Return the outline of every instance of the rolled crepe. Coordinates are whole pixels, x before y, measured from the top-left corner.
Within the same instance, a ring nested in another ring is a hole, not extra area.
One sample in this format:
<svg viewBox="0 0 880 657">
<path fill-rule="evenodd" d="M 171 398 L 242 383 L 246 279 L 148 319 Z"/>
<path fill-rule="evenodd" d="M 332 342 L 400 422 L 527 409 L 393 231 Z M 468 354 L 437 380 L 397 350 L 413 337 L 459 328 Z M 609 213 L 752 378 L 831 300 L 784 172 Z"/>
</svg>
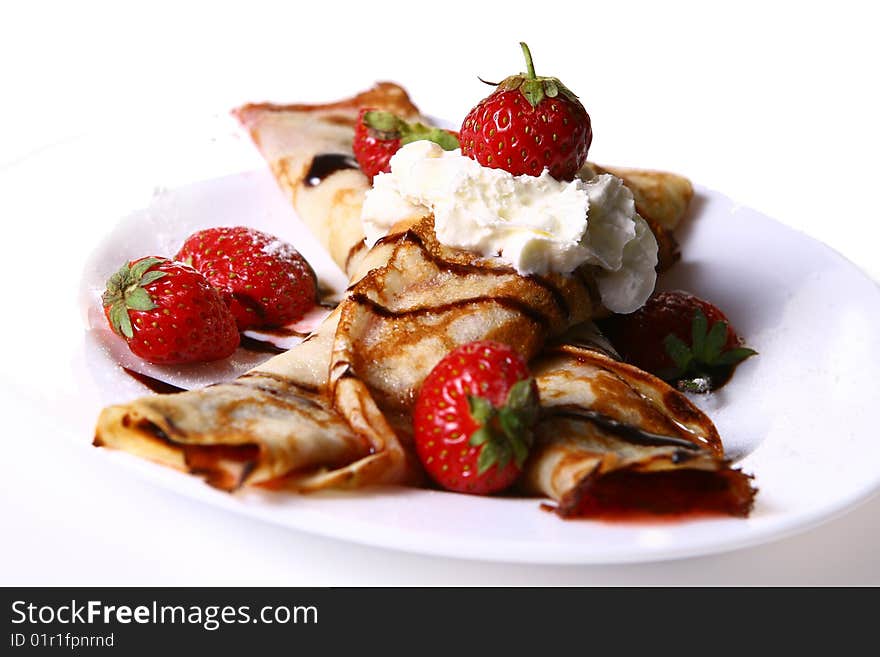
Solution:
<svg viewBox="0 0 880 657">
<path fill-rule="evenodd" d="M 332 487 L 358 487 L 376 483 L 413 484 L 423 479 L 412 445 L 411 412 L 421 382 L 439 360 L 454 347 L 478 339 L 491 339 L 506 343 L 535 362 L 546 414 L 537 430 L 539 442 L 525 476 L 528 491 L 557 500 L 561 514 L 581 514 L 594 486 L 619 472 L 640 477 L 662 473 L 677 481 L 697 469 L 714 480 L 748 480 L 728 467 L 711 422 L 668 386 L 645 374 L 573 344 L 545 350 L 545 343 L 588 319 L 598 306 L 589 268 L 573 276 L 524 277 L 500 261 L 438 244 L 430 216 L 400 234 L 387 237 L 369 251 L 362 264 L 366 272 L 347 292 L 345 298 L 315 334 L 301 344 L 236 380 L 195 391 L 148 397 L 105 409 L 99 418 L 94 444 L 122 449 L 204 477 L 208 483 L 230 491 L 247 484 L 306 491 Z M 688 494 L 689 506 L 699 506 L 700 500 Z"/>
<path fill-rule="evenodd" d="M 360 206 L 367 183 L 358 169 L 315 166 L 321 155 L 349 155 L 353 121 L 361 104 L 412 116 L 417 113 L 400 88 L 384 84 L 351 100 L 324 106 L 248 106 L 237 111 L 303 218 L 354 281 L 339 306 L 306 341 L 234 381 L 195 391 L 148 397 L 105 409 L 97 422 L 95 444 L 122 449 L 205 478 L 209 484 L 231 491 L 246 484 L 305 491 L 334 487 L 359 487 L 377 483 L 414 484 L 425 480 L 412 448 L 411 411 L 421 382 L 439 360 L 454 347 L 481 338 L 508 343 L 534 365 L 545 411 L 536 430 L 537 444 L 527 464 L 522 486 L 530 493 L 555 500 L 561 516 L 596 515 L 618 506 L 658 511 L 702 509 L 744 515 L 754 494 L 747 476 L 729 468 L 712 422 L 668 385 L 603 353 L 594 335 L 586 341 L 571 331 L 600 311 L 592 270 L 585 266 L 571 276 L 524 277 L 500 261 L 444 246 L 436 241 L 431 217 L 401 228 L 367 251 L 360 228 Z"/>
<path fill-rule="evenodd" d="M 412 455 L 409 412 L 422 379 L 449 350 L 476 339 L 495 339 L 512 345 L 528 360 L 540 350 L 544 340 L 589 317 L 595 307 L 596 290 L 587 271 L 581 276 L 524 277 L 499 261 L 437 244 L 431 217 L 400 234 L 383 239 L 362 261 L 364 275 L 350 287 L 339 306 L 312 337 L 233 382 L 173 395 L 148 397 L 104 410 L 98 420 L 95 444 L 125 449 L 204 476 L 209 483 L 229 489 L 246 484 L 280 484 L 301 490 L 329 486 L 412 482 L 422 474 Z"/>
<path fill-rule="evenodd" d="M 569 342 L 547 348 L 532 366 L 539 387 L 543 416 L 536 430 L 536 443 L 529 457 L 521 485 L 526 492 L 549 497 L 556 501 L 555 512 L 564 517 L 600 517 L 609 515 L 707 512 L 746 516 L 751 510 L 755 493 L 750 477 L 732 468 L 724 456 L 721 440 L 711 420 L 695 407 L 685 396 L 662 381 L 634 367 L 622 363 L 593 347 Z"/>
</svg>

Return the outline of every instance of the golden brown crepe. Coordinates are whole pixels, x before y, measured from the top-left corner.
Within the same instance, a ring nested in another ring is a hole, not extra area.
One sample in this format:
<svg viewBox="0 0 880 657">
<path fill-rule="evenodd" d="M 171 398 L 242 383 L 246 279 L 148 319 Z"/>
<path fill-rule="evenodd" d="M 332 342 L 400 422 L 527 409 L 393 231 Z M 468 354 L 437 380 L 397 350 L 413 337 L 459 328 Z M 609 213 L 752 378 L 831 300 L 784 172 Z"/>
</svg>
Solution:
<svg viewBox="0 0 880 657">
<path fill-rule="evenodd" d="M 731 468 L 724 456 L 720 438 L 711 420 L 690 403 L 686 397 L 660 380 L 591 347 L 569 342 L 547 348 L 532 366 L 539 388 L 543 415 L 536 432 L 536 443 L 529 457 L 521 485 L 527 492 L 546 496 L 556 501 L 556 512 L 565 517 L 582 516 L 596 517 L 636 513 L 661 513 L 716 512 L 745 517 L 751 509 L 754 495 L 749 476 Z"/>
<path fill-rule="evenodd" d="M 344 299 L 314 336 L 236 381 L 166 397 L 150 397 L 105 410 L 99 419 L 95 443 L 130 450 L 203 475 L 220 486 L 266 483 L 286 476 L 286 484 L 299 489 L 319 486 L 409 482 L 421 476 L 409 449 L 410 408 L 422 379 L 451 348 L 485 337 L 509 343 L 528 360 L 536 354 L 547 337 L 558 335 L 573 324 L 588 318 L 595 307 L 595 291 L 588 273 L 578 277 L 524 277 L 496 260 L 487 260 L 469 252 L 443 247 L 435 241 L 430 217 L 400 235 L 387 238 L 371 250 L 363 263 L 365 275 L 348 290 Z M 212 469 L 202 448 L 198 468 L 191 461 L 192 446 L 224 446 Z M 326 450 L 316 444 L 324 432 L 331 434 Z M 334 409 L 341 424 L 328 416 Z"/>
<path fill-rule="evenodd" d="M 430 217 L 374 246 L 361 264 L 365 273 L 349 290 L 340 305 L 311 338 L 235 381 L 196 391 L 148 397 L 105 409 L 98 421 L 95 444 L 123 449 L 205 477 L 210 484 L 229 490 L 245 485 L 261 485 L 305 491 L 331 487 L 356 487 L 379 483 L 413 484 L 423 479 L 411 445 L 411 412 L 421 381 L 449 350 L 476 339 L 494 339 L 510 345 L 530 361 L 543 352 L 535 367 L 546 413 L 537 430 L 539 441 L 524 480 L 531 492 L 558 500 L 560 513 L 579 514 L 583 499 L 590 499 L 588 486 L 618 473 L 665 473 L 676 482 L 697 469 L 715 481 L 748 481 L 725 462 L 712 423 L 664 383 L 572 343 L 544 351 L 545 343 L 587 319 L 598 306 L 589 269 L 576 276 L 523 277 L 499 261 L 437 244 Z M 652 431 L 655 443 L 619 439 Z M 688 503 L 698 507 L 701 499 L 689 494 Z M 729 509 L 745 507 L 729 502 Z"/>
<path fill-rule="evenodd" d="M 411 411 L 421 382 L 439 360 L 454 347 L 481 338 L 507 343 L 532 362 L 542 397 L 543 414 L 536 431 L 537 441 L 521 482 L 526 492 L 555 500 L 561 516 L 594 515 L 633 509 L 661 512 L 703 510 L 745 515 L 754 494 L 747 476 L 730 468 L 712 422 L 667 384 L 617 361 L 584 322 L 601 311 L 591 269 L 585 266 L 571 276 L 523 277 L 504 263 L 438 244 L 431 217 L 400 228 L 367 251 L 360 228 L 360 206 L 367 183 L 361 172 L 335 158 L 350 155 L 351 127 L 361 104 L 415 116 L 417 112 L 400 88 L 384 83 L 354 99 L 323 106 L 249 105 L 237 111 L 307 224 L 349 274 L 352 284 L 340 305 L 306 341 L 234 381 L 194 391 L 145 398 L 105 409 L 98 421 L 95 444 L 119 448 L 204 477 L 208 483 L 227 490 L 256 485 L 302 491 L 383 483 L 414 484 L 424 479 L 411 445 Z M 669 224 L 676 202 L 664 200 L 648 206 Z M 671 193 L 685 196 L 684 186 Z"/>
</svg>

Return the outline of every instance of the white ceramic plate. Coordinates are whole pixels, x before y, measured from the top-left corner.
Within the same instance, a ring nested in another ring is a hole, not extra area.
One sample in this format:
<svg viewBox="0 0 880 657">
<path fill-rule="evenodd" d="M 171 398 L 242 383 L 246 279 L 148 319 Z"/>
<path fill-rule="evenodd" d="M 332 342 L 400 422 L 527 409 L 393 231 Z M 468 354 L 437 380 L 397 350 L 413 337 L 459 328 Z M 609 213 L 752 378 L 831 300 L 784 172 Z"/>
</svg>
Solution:
<svg viewBox="0 0 880 657">
<path fill-rule="evenodd" d="M 110 467 L 122 467 L 187 496 L 294 529 L 372 545 L 445 556 L 542 563 L 613 563 L 657 560 L 720 552 L 777 538 L 822 522 L 864 500 L 880 488 L 880 446 L 870 412 L 878 401 L 876 377 L 880 369 L 880 288 L 833 250 L 713 191 L 698 187 L 693 213 L 681 234 L 683 260 L 662 282 L 663 287 L 686 289 L 717 302 L 760 355 L 742 364 L 730 385 L 700 402 L 716 422 L 730 454 L 755 478 L 760 491 L 751 518 L 629 523 L 564 521 L 539 509 L 537 500 L 474 497 L 427 490 L 387 489 L 302 496 L 247 491 L 233 496 L 217 492 L 194 478 L 122 454 L 90 448 L 94 420 L 101 406 L 148 392 L 122 372 L 110 356 L 99 333 L 85 331 L 97 287 L 123 260 L 149 254 L 170 254 L 194 228 L 247 223 L 293 241 L 328 284 L 338 287 L 346 282 L 297 220 L 250 144 L 226 116 L 181 123 L 160 135 L 127 129 L 112 136 L 72 140 L 0 172 L 9 208 L 28 210 L 12 228 L 14 239 L 38 244 L 43 262 L 64 263 L 63 274 L 50 267 L 42 273 L 42 285 L 51 290 L 53 322 L 35 323 L 6 356 L 0 383 L 26 410 L 53 419 L 59 435 L 75 441 Z M 19 303 L 45 304 L 46 298 L 36 297 L 13 289 Z M 177 372 L 193 381 L 201 373 Z"/>
</svg>

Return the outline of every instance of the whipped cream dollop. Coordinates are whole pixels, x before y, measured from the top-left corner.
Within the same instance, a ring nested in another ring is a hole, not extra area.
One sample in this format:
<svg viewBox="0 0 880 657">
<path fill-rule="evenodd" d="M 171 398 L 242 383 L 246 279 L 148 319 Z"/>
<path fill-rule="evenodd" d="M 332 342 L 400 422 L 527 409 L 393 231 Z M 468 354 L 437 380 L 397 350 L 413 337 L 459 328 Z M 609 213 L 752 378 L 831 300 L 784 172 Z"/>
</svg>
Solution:
<svg viewBox="0 0 880 657">
<path fill-rule="evenodd" d="M 447 246 L 466 249 L 488 257 L 499 257 L 523 274 L 569 273 L 583 264 L 598 265 L 597 283 L 603 304 L 612 312 L 629 313 L 641 307 L 653 290 L 656 278 L 657 243 L 647 224 L 636 212 L 632 194 L 617 177 L 605 173 L 590 180 L 556 181 L 545 168 L 540 176 L 515 176 L 503 170 L 487 168 L 457 151 L 446 151 L 430 141 L 416 141 L 402 147 L 390 160 L 391 172 L 377 175 L 363 203 L 362 220 L 368 246 L 392 230 L 393 225 L 433 214 L 436 238 Z"/>
</svg>

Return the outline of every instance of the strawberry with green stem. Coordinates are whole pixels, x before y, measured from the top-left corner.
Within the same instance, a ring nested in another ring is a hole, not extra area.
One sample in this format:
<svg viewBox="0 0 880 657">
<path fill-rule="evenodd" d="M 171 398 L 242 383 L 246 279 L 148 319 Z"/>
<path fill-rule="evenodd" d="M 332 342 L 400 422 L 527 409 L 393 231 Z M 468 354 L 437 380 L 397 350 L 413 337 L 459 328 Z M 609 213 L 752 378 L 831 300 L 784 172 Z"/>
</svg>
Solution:
<svg viewBox="0 0 880 657">
<path fill-rule="evenodd" d="M 728 341 L 729 326 L 726 320 L 718 320 L 709 327 L 709 321 L 702 309 L 697 308 L 694 313 L 691 328 L 691 345 L 686 343 L 673 332 L 664 337 L 664 345 L 666 352 L 675 364 L 675 368 L 660 372 L 660 377 L 670 381 L 675 381 L 680 389 L 691 392 L 708 392 L 727 380 L 735 366 L 749 357 L 757 354 L 756 350 L 741 346 L 725 348 Z"/>
<path fill-rule="evenodd" d="M 682 291 L 655 293 L 642 308 L 628 315 L 616 315 L 599 323 L 602 329 L 615 347 L 627 361 L 668 381 L 675 382 L 684 390 L 706 392 L 726 381 L 735 366 L 757 352 L 744 346 L 722 311 L 709 302 Z"/>
<path fill-rule="evenodd" d="M 445 150 L 454 150 L 460 147 L 457 135 L 453 132 L 423 124 L 419 122 L 410 123 L 392 113 L 371 108 L 361 108 L 356 122 L 353 149 L 356 160 L 364 173 L 372 180 L 378 173 L 390 171 L 390 159 L 403 145 L 420 140 L 427 140 L 438 144 Z"/>
<path fill-rule="evenodd" d="M 509 76 L 496 86 L 495 91 L 472 108 L 463 121 L 459 134 L 462 154 L 475 160 L 485 167 L 503 169 L 514 175 L 526 175 L 539 176 L 546 167 L 556 180 L 571 181 L 585 162 L 592 139 L 591 120 L 577 96 L 557 78 L 536 75 L 530 51 L 526 43 L 520 43 L 526 63 L 527 72 Z"/>
<path fill-rule="evenodd" d="M 457 347 L 435 366 L 421 387 L 413 415 L 414 438 L 417 455 L 431 478 L 446 489 L 473 494 L 489 494 L 508 488 L 520 474 L 532 443 L 532 430 L 538 416 L 538 393 L 524 360 L 509 346 L 491 341 L 477 341 Z"/>
<path fill-rule="evenodd" d="M 231 355 L 239 344 L 240 338 L 233 314 L 217 290 L 211 286 L 199 272 L 184 264 L 157 257 L 147 257 L 123 265 L 108 281 L 102 300 L 105 315 L 113 331 L 125 340 L 130 350 L 136 355 L 152 363 L 171 364 L 217 360 Z"/>
</svg>

